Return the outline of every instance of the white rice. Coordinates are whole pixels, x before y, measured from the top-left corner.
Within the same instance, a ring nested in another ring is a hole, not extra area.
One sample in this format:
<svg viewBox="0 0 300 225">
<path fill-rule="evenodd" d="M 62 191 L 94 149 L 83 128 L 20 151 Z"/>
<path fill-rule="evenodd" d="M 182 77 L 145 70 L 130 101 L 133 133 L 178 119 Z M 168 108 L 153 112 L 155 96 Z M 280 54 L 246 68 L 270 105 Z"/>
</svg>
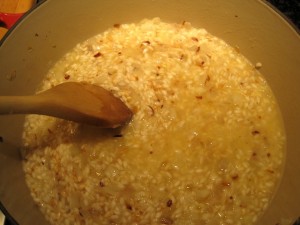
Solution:
<svg viewBox="0 0 300 225">
<path fill-rule="evenodd" d="M 188 23 L 172 24 L 164 23 L 157 18 L 150 20 L 144 20 L 139 23 L 116 25 L 105 32 L 79 44 L 53 67 L 46 76 L 38 92 L 67 81 L 82 81 L 100 85 L 122 99 L 134 111 L 134 117 L 128 125 L 120 129 L 102 129 L 44 116 L 31 115 L 27 117 L 23 136 L 25 153 L 24 168 L 28 185 L 34 199 L 47 219 L 53 224 L 140 224 L 215 225 L 220 224 L 249 225 L 254 224 L 270 202 L 281 174 L 281 168 L 283 163 L 285 139 L 280 116 L 276 102 L 265 80 L 251 64 L 233 48 L 202 29 L 194 28 Z"/>
</svg>

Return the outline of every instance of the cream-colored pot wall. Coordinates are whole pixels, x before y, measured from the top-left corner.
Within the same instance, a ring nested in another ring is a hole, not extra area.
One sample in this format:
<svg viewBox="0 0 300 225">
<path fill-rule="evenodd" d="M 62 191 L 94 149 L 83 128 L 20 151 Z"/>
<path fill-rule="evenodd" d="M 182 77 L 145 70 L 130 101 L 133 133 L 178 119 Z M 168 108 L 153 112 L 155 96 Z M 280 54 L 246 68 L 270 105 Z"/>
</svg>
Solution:
<svg viewBox="0 0 300 225">
<path fill-rule="evenodd" d="M 194 27 L 203 27 L 213 34 L 223 39 L 233 46 L 238 46 L 240 50 L 252 63 L 261 62 L 263 66 L 261 70 L 272 88 L 279 103 L 283 115 L 287 136 L 287 156 L 283 180 L 271 205 L 259 224 L 262 225 L 286 224 L 300 216 L 300 69 L 300 35 L 281 17 L 262 1 L 254 0 L 123 0 L 48 0 L 23 19 L 7 37 L 0 47 L 0 95 L 21 95 L 33 93 L 35 89 L 51 65 L 76 44 L 106 29 L 116 23 L 137 22 L 144 18 L 160 17 L 163 21 L 172 22 L 190 21 Z M 47 224 L 43 217 L 34 205 L 25 185 L 18 148 L 24 116 L 0 116 L 0 135 L 4 141 L 0 146 L 0 199 L 10 214 L 22 225 Z"/>
</svg>

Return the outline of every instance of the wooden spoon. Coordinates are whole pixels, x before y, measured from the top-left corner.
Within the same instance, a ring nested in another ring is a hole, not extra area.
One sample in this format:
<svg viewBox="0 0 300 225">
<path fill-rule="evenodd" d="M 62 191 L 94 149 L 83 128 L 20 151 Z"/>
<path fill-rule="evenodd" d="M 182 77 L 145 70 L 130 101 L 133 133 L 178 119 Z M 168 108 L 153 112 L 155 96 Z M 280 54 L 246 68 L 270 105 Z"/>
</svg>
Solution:
<svg viewBox="0 0 300 225">
<path fill-rule="evenodd" d="M 132 113 L 122 101 L 114 96 L 113 94 L 99 86 L 83 83 L 71 82 L 67 82 L 58 85 L 50 89 L 32 96 L 0 96 L 0 114 L 38 114 L 47 115 L 86 124 L 95 125 L 107 128 L 114 128 L 123 125 L 131 119 Z"/>
</svg>

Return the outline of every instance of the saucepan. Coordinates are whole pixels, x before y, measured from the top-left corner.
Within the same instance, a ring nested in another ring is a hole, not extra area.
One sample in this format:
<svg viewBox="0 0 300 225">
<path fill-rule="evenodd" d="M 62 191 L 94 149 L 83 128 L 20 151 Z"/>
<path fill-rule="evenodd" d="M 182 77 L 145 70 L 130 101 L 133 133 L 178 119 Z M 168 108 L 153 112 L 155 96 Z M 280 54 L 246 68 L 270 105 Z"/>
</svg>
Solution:
<svg viewBox="0 0 300 225">
<path fill-rule="evenodd" d="M 299 139 L 300 129 L 300 38 L 299 32 L 278 13 L 264 1 L 252 0 L 214 0 L 210 1 L 200 0 L 94 0 L 47 0 L 38 6 L 17 24 L 15 28 L 0 42 L 0 95 L 20 95 L 33 94 L 47 72 L 56 61 L 77 44 L 105 30 L 115 24 L 137 22 L 145 18 L 159 17 L 166 22 L 190 21 L 194 27 L 203 27 L 216 36 L 221 38 L 233 46 L 238 46 L 240 52 L 248 58 L 254 64 L 258 62 L 262 64 L 261 72 L 264 76 L 272 89 L 277 100 L 282 114 L 287 137 L 286 158 L 282 179 L 270 206 L 259 221 L 262 225 L 291 224 L 300 216 L 300 143 Z M 48 224 L 33 201 L 25 182 L 19 149 L 24 120 L 24 116 L 16 115 L 0 116 L 0 198 L 3 210 L 7 217 L 21 225 L 32 224 Z"/>
</svg>

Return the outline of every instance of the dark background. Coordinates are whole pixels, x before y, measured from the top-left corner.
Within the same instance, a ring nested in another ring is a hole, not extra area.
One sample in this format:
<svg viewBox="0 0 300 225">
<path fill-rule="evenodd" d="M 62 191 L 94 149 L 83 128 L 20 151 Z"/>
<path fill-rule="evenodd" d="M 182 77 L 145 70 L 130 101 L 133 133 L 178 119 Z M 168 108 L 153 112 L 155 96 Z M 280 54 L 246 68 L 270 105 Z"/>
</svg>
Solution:
<svg viewBox="0 0 300 225">
<path fill-rule="evenodd" d="M 266 0 L 274 6 L 280 11 L 293 23 L 300 29 L 300 0 Z"/>
<path fill-rule="evenodd" d="M 267 2 L 268 2 L 276 8 L 282 13 L 283 13 L 286 18 L 300 30 L 300 0 L 267 0 Z M 13 225 L 8 221 L 7 222 L 6 220 L 5 225 Z M 294 225 L 300 225 L 300 221 L 296 221 Z"/>
</svg>

